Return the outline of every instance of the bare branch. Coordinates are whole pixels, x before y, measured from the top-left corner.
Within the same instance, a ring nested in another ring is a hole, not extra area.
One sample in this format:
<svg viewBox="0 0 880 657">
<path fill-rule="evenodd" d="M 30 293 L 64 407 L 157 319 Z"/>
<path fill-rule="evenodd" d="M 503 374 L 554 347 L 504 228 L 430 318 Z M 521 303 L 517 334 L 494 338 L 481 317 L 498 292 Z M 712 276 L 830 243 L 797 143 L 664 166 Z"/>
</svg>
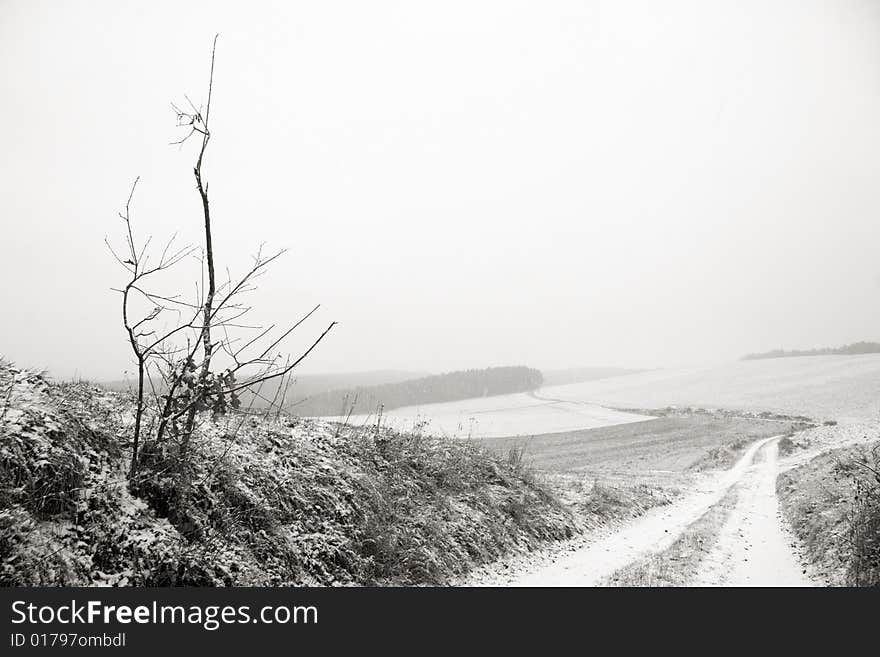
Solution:
<svg viewBox="0 0 880 657">
<path fill-rule="evenodd" d="M 316 347 L 337 323 L 334 320 L 328 327 L 302 355 L 295 361 L 284 369 L 279 372 L 251 380 L 244 384 L 230 389 L 227 394 L 235 392 L 245 387 L 254 385 L 259 382 L 272 379 L 285 374 L 291 371 L 310 354 L 312 350 Z"/>
</svg>

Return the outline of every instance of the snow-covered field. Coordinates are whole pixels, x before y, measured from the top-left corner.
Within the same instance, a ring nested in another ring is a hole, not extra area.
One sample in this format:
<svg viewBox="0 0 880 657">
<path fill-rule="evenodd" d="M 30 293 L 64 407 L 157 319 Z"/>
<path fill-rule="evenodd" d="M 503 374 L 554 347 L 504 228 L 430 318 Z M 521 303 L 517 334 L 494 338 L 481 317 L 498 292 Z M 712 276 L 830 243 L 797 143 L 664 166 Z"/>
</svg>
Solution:
<svg viewBox="0 0 880 657">
<path fill-rule="evenodd" d="M 403 431 L 412 430 L 419 422 L 428 421 L 425 432 L 443 436 L 483 438 L 544 434 L 613 425 L 647 420 L 646 416 L 620 412 L 597 405 L 575 401 L 551 401 L 523 393 L 519 393 L 394 409 L 386 412 L 382 420 L 382 425 Z M 357 415 L 348 419 L 350 424 L 357 426 L 378 422 L 376 416 Z M 327 418 L 338 421 L 346 418 Z"/>
<path fill-rule="evenodd" d="M 765 410 L 789 414 L 802 414 L 818 419 L 830 419 L 849 422 L 880 418 L 880 353 L 854 356 L 829 356 L 799 357 L 733 362 L 708 368 L 685 370 L 661 370 L 543 389 L 540 395 L 575 402 L 583 402 L 627 408 L 655 408 L 670 405 L 683 405 L 750 410 Z"/>
<path fill-rule="evenodd" d="M 817 356 L 733 362 L 706 368 L 656 370 L 580 383 L 542 388 L 534 395 L 523 393 L 401 408 L 387 411 L 382 424 L 407 431 L 422 421 L 428 421 L 427 431 L 441 435 L 475 438 L 532 435 L 579 430 L 646 420 L 646 416 L 620 412 L 611 408 L 658 408 L 674 405 L 751 410 L 764 410 L 848 422 L 857 422 L 880 417 L 880 353 L 856 356 Z M 354 425 L 375 423 L 377 417 L 360 415 L 348 419 Z"/>
</svg>

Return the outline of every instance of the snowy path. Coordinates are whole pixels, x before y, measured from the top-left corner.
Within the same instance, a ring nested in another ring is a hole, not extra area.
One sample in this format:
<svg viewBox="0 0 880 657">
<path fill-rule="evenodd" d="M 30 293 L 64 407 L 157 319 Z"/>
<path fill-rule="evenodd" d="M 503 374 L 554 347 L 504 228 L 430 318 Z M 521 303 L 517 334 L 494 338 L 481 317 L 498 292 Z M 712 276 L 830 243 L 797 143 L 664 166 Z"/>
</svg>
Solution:
<svg viewBox="0 0 880 657">
<path fill-rule="evenodd" d="M 754 464 L 747 472 L 738 486 L 737 502 L 727 519 L 714 546 L 703 560 L 693 584 L 697 586 L 812 586 L 813 582 L 808 578 L 793 552 L 793 540 L 784 528 L 779 515 L 779 505 L 776 493 L 776 479 L 778 471 L 778 441 L 770 441 L 761 447 Z"/>
<path fill-rule="evenodd" d="M 757 454 L 766 446 L 771 446 L 774 451 L 779 435 L 757 441 L 751 445 L 737 463 L 729 470 L 706 480 L 690 495 L 668 506 L 652 509 L 643 516 L 618 532 L 602 537 L 578 550 L 568 554 L 549 564 L 509 582 L 510 586 L 593 586 L 614 572 L 648 553 L 664 551 L 689 526 L 720 500 L 730 488 L 748 477 Z M 772 474 L 775 480 L 775 469 Z"/>
</svg>

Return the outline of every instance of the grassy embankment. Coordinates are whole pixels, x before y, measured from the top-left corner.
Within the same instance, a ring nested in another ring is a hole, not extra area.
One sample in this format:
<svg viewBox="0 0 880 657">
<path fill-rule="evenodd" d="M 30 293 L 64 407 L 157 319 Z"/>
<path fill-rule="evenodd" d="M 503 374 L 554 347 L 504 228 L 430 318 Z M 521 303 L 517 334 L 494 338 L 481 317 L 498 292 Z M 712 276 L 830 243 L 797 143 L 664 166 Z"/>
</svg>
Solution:
<svg viewBox="0 0 880 657">
<path fill-rule="evenodd" d="M 498 456 L 471 444 L 409 434 L 343 429 L 328 423 L 291 419 L 273 423 L 237 415 L 214 422 L 207 420 L 192 441 L 193 457 L 182 472 L 163 461 L 164 450 L 146 444 L 143 479 L 132 494 L 126 480 L 132 404 L 129 398 L 85 383 L 54 385 L 39 375 L 0 365 L 0 585 L 390 585 L 444 584 L 475 566 L 509 553 L 536 549 L 548 542 L 574 537 L 581 525 L 520 460 Z"/>
<path fill-rule="evenodd" d="M 806 557 L 813 565 L 818 575 L 830 585 L 845 586 L 880 586 L 880 442 L 832 451 L 815 458 L 805 464 L 781 474 L 777 481 L 777 491 L 784 516 L 806 549 Z"/>
</svg>

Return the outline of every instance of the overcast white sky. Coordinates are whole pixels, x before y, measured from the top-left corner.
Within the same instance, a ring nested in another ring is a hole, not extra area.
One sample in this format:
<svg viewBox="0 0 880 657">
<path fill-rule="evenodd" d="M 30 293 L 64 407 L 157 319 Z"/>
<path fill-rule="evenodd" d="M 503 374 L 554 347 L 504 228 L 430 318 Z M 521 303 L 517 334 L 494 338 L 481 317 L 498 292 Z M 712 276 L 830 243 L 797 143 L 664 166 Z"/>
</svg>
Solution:
<svg viewBox="0 0 880 657">
<path fill-rule="evenodd" d="M 24 365 L 49 367 L 55 374 L 116 378 L 130 363 L 116 295 L 108 289 L 124 280 L 102 241 L 120 235 L 119 211 L 135 175 L 142 178 L 132 209 L 141 232 L 200 240 L 200 206 L 192 180 L 193 146 L 177 149 L 169 101 L 204 97 L 213 35 L 219 31 L 211 144 L 205 167 L 213 206 L 217 259 L 239 272 L 260 242 L 291 251 L 269 273 L 256 300 L 262 318 L 290 322 L 319 301 L 323 307 L 291 346 L 296 351 L 334 318 L 341 323 L 305 366 L 303 372 L 397 368 L 437 371 L 502 364 L 526 364 L 542 368 L 593 365 L 667 366 L 731 358 L 756 350 L 824 346 L 880 337 L 880 3 L 869 0 L 611 1 L 321 2 L 242 3 L 0 0 L 0 313 L 0 353 Z"/>
</svg>

